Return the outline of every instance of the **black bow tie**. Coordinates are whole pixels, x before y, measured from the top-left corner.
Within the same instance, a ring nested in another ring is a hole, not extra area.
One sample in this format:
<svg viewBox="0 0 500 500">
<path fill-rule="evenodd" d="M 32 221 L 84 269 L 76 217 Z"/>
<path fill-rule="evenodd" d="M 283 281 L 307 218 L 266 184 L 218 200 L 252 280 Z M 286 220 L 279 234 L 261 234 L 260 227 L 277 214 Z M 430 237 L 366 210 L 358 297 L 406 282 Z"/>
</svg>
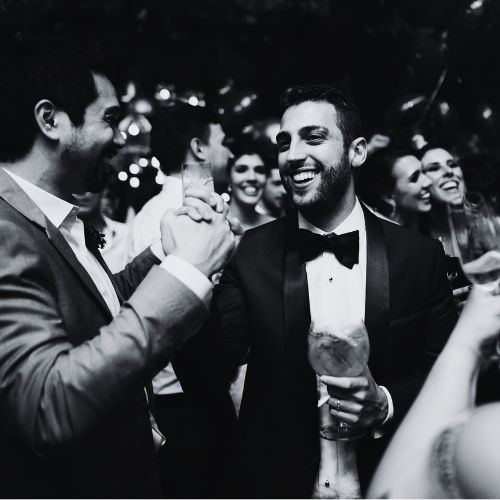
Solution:
<svg viewBox="0 0 500 500">
<path fill-rule="evenodd" d="M 333 233 L 325 235 L 319 235 L 307 230 L 299 229 L 299 250 L 302 260 L 306 262 L 314 259 L 324 252 L 332 252 L 340 263 L 350 269 L 359 262 L 359 231 L 355 231 L 339 235 Z"/>
</svg>

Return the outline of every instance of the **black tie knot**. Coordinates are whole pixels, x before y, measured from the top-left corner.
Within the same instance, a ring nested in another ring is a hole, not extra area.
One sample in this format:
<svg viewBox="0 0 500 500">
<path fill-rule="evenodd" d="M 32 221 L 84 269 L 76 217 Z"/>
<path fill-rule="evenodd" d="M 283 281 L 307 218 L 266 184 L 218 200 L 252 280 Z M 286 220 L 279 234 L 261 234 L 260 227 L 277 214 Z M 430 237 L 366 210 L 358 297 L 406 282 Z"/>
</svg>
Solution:
<svg viewBox="0 0 500 500">
<path fill-rule="evenodd" d="M 332 233 L 324 235 L 320 235 L 307 230 L 299 229 L 299 249 L 301 257 L 304 262 L 310 261 L 314 259 L 324 252 L 330 252 L 334 254 L 339 262 L 350 269 L 359 262 L 359 231 L 355 231 L 338 235 Z"/>
</svg>

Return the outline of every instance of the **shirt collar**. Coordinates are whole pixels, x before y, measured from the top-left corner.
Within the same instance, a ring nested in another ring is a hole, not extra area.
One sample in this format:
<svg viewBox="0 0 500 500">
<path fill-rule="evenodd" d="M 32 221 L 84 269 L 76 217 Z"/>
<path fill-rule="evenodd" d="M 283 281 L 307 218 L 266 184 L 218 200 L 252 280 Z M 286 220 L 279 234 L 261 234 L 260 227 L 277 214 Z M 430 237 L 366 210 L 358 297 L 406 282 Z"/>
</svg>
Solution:
<svg viewBox="0 0 500 500">
<path fill-rule="evenodd" d="M 365 222 L 363 210 L 358 199 L 356 198 L 355 206 L 351 212 L 345 220 L 332 231 L 336 234 L 342 234 L 357 230 L 362 231 L 365 227 Z M 306 229 L 314 233 L 323 235 L 328 233 L 315 226 L 304 218 L 302 214 L 298 211 L 298 224 L 300 229 Z"/>
<path fill-rule="evenodd" d="M 77 218 L 78 207 L 46 191 L 24 179 L 14 174 L 7 169 L 3 168 L 5 172 L 9 175 L 37 206 L 54 226 L 59 228 L 67 218 L 73 221 Z"/>
<path fill-rule="evenodd" d="M 169 176 L 165 176 L 164 181 L 162 188 L 162 191 L 169 191 L 173 189 L 177 190 L 181 190 L 182 188 L 182 179 L 177 177 Z"/>
</svg>

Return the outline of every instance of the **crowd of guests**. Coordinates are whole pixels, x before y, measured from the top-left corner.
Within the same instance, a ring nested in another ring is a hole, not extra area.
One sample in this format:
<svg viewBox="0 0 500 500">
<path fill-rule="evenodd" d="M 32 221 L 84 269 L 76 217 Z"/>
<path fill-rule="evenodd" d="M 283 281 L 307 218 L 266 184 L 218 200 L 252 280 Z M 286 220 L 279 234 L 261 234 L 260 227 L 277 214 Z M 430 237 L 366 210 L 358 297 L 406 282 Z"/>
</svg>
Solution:
<svg viewBox="0 0 500 500">
<path fill-rule="evenodd" d="M 156 116 L 151 133 L 151 148 L 166 176 L 161 192 L 147 202 L 128 226 L 103 215 L 102 201 L 111 159 L 125 143 L 118 127 L 120 108 L 114 87 L 101 61 L 15 40 L 0 57 L 0 93 L 7 98 L 0 121 L 9 134 L 0 139 L 0 419 L 0 483 L 4 497 L 269 498 L 454 497 L 499 496 L 500 486 L 495 475 L 498 402 L 475 408 L 480 368 L 492 360 L 500 327 L 500 295 L 474 289 L 458 320 L 458 307 L 470 285 L 460 269 L 447 222 L 446 205 L 461 203 L 467 188 L 467 172 L 447 146 L 429 144 L 419 149 L 395 147 L 388 137 L 375 148 L 363 136 L 358 107 L 343 93 L 324 84 L 289 88 L 284 94 L 276 157 L 271 161 L 254 142 L 236 140 L 230 148 L 219 118 L 205 108 L 176 104 Z M 311 323 L 334 326 L 363 321 L 370 339 L 370 361 L 359 375 L 344 377 L 315 374 L 308 360 L 307 336 Z M 194 187 L 183 190 L 181 165 L 187 162 L 210 162 L 216 192 Z M 327 440 L 319 434 L 320 422 L 334 417 L 361 430 L 362 438 L 347 442 Z M 497 392 L 497 372 L 483 380 Z"/>
</svg>

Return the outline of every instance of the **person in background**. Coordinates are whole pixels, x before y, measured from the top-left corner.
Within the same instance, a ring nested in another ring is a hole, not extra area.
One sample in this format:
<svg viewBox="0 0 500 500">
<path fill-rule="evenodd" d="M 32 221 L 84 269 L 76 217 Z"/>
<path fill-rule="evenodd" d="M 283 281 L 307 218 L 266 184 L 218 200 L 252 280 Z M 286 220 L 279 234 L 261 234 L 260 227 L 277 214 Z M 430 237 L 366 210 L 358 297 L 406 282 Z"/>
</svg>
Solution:
<svg viewBox="0 0 500 500">
<path fill-rule="evenodd" d="M 412 150 L 396 149 L 390 147 L 374 153 L 369 157 L 365 165 L 361 168 L 356 180 L 356 191 L 362 201 L 377 212 L 387 218 L 404 226 L 419 231 L 422 215 L 430 212 L 431 208 L 430 186 L 432 182 L 423 174 L 421 162 Z"/>
<path fill-rule="evenodd" d="M 168 498 L 197 498 L 226 496 L 217 489 L 223 467 L 217 459 L 217 453 L 223 450 L 222 443 L 217 451 L 214 442 L 216 438 L 215 429 L 218 424 L 210 425 L 208 418 L 219 419 L 221 425 L 227 419 L 231 419 L 230 411 L 226 411 L 231 402 L 228 393 L 221 392 L 214 396 L 213 408 L 222 408 L 222 413 L 200 411 L 199 401 L 185 396 L 172 363 L 168 363 L 153 379 L 153 388 L 158 426 L 168 439 L 159 454 L 163 495 Z M 128 255 L 130 260 L 158 238 L 158 224 L 167 209 L 181 207 L 183 198 L 182 185 L 182 162 L 210 162 L 216 189 L 224 185 L 227 164 L 233 157 L 231 150 L 225 144 L 225 135 L 217 116 L 203 108 L 180 103 L 161 111 L 153 122 L 151 137 L 152 154 L 156 156 L 166 177 L 160 193 L 149 200 L 138 213 L 132 224 L 129 236 Z M 227 400 L 218 405 L 216 397 L 224 401 L 227 396 Z M 221 457 L 222 462 L 230 457 Z M 201 433 L 195 429 L 202 429 Z"/>
<path fill-rule="evenodd" d="M 2 496 L 14 498 L 146 498 L 160 496 L 156 453 L 163 440 L 150 410 L 150 380 L 198 330 L 207 317 L 212 288 L 209 277 L 224 265 L 235 245 L 222 202 L 214 193 L 209 200 L 217 210 L 205 218 L 192 219 L 169 210 L 158 222 L 160 237 L 118 274 L 111 275 L 98 250 L 99 240 L 78 217 L 73 193 L 101 192 L 110 170 L 110 160 L 125 143 L 118 128 L 120 109 L 116 91 L 101 63 L 66 46 L 58 48 L 32 43 L 13 34 L 10 42 L 3 42 L 0 57 L 0 94 L 5 100 L 0 118 L 0 276 L 0 478 Z"/>
<path fill-rule="evenodd" d="M 432 209 L 428 215 L 427 220 L 427 228 L 426 232 L 432 237 L 441 241 L 446 254 L 450 256 L 455 256 L 450 234 L 447 217 L 446 208 L 448 204 L 459 204 L 462 202 L 465 192 L 464 176 L 458 159 L 445 148 L 429 144 L 417 152 L 422 163 L 422 168 L 425 175 L 432 181 L 429 190 L 431 195 Z"/>
<path fill-rule="evenodd" d="M 287 200 L 287 195 L 281 179 L 278 166 L 273 164 L 269 170 L 269 174 L 267 180 L 260 202 L 256 205 L 256 211 L 274 218 L 278 218 L 284 216 L 286 212 Z"/>
<path fill-rule="evenodd" d="M 102 208 L 102 202 L 104 191 L 97 193 L 88 192 L 83 194 L 76 194 L 74 195 L 78 203 L 78 217 L 90 226 L 95 230 L 102 234 L 104 238 L 103 245 L 100 250 L 104 260 L 113 274 L 124 269 L 128 261 L 127 257 L 129 228 L 126 224 L 116 221 L 104 215 Z"/>
<path fill-rule="evenodd" d="M 500 436 L 498 422 L 500 418 L 500 406 L 498 402 L 476 407 L 475 398 L 478 376 L 482 365 L 493 362 L 498 363 L 498 336 L 500 332 L 500 296 L 498 292 L 493 294 L 478 287 L 474 287 L 449 340 L 433 367 L 419 395 L 392 440 L 375 474 L 368 491 L 368 498 L 500 498 L 499 454 Z"/>
<path fill-rule="evenodd" d="M 235 154 L 235 160 L 228 165 L 229 191 L 231 195 L 229 210 L 230 214 L 239 220 L 244 230 L 248 230 L 275 219 L 268 215 L 259 213 L 255 208 L 261 199 L 268 179 L 268 169 L 261 154 L 255 145 L 249 142 L 245 142 L 233 146 L 233 150 Z"/>
<path fill-rule="evenodd" d="M 221 193 L 227 187 L 226 170 L 228 163 L 233 157 L 231 150 L 226 145 L 226 137 L 217 116 L 204 108 L 181 103 L 178 103 L 161 111 L 154 121 L 151 134 L 151 151 L 159 160 L 161 169 L 166 177 L 160 193 L 149 200 L 136 215 L 131 227 L 128 255 L 129 260 L 133 258 L 158 237 L 158 222 L 166 210 L 170 208 L 176 209 L 182 205 L 182 163 L 187 162 L 210 162 L 216 192 Z"/>
<path fill-rule="evenodd" d="M 437 145 L 427 144 L 417 152 L 421 160 L 423 172 L 432 182 L 429 188 L 431 196 L 432 210 L 424 217 L 420 228 L 422 232 L 441 242 L 445 252 L 447 273 L 457 303 L 462 307 L 467 298 L 471 284 L 463 272 L 455 249 L 452 240 L 447 214 L 447 206 L 462 203 L 466 190 L 463 172 L 459 160 L 446 149 Z"/>
</svg>

